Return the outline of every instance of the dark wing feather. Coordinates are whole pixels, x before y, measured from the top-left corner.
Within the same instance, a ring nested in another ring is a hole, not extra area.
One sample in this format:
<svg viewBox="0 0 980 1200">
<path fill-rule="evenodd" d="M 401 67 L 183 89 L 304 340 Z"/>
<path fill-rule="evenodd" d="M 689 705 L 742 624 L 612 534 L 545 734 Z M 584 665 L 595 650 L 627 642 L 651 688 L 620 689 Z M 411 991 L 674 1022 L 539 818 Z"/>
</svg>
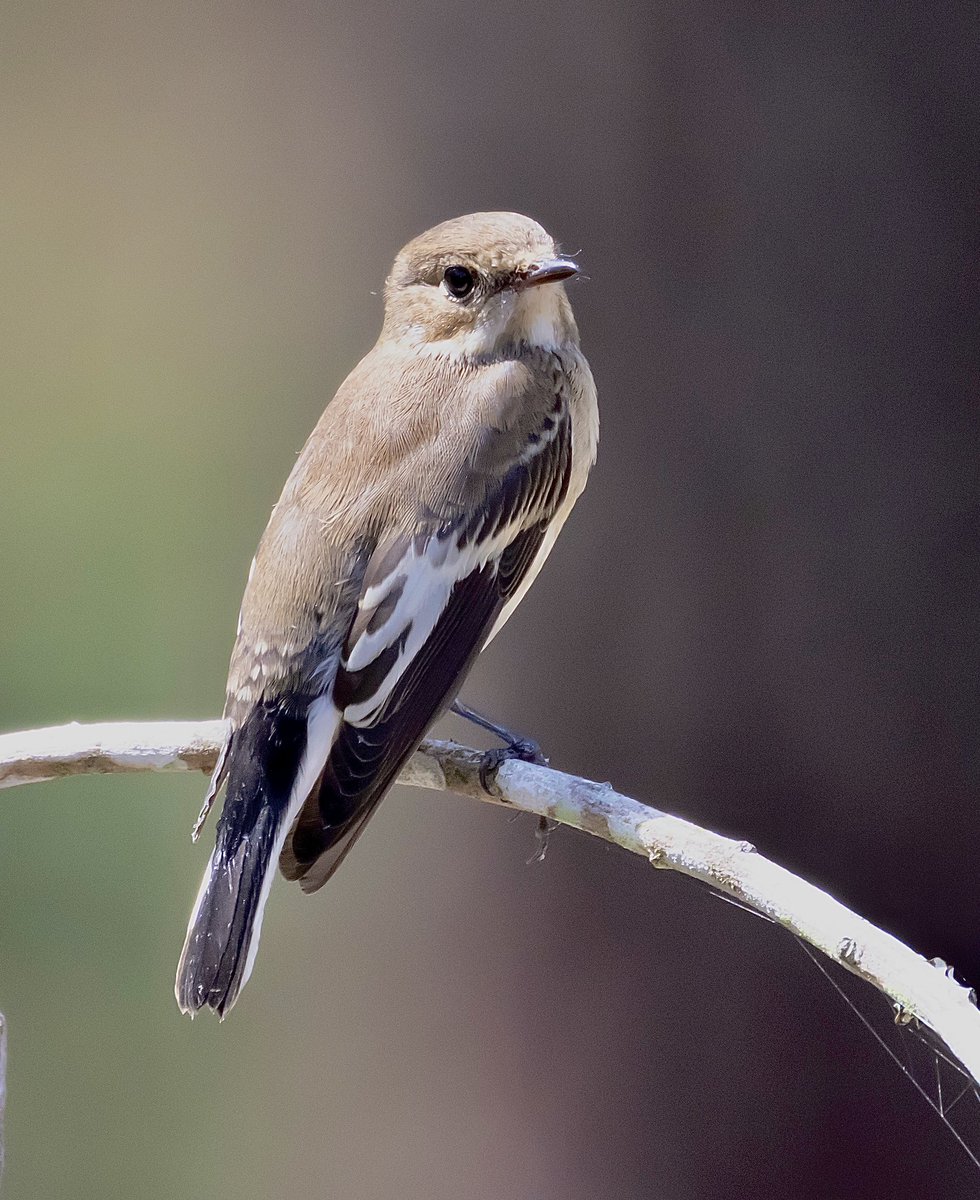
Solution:
<svg viewBox="0 0 980 1200">
<path fill-rule="evenodd" d="M 334 872 L 431 724 L 450 703 L 508 599 L 516 592 L 540 547 L 550 519 L 567 490 L 571 453 L 570 427 L 566 414 L 529 459 L 515 464 L 475 514 L 433 532 L 430 536 L 454 541 L 457 549 L 490 537 L 519 522 L 517 533 L 498 555 L 457 581 L 429 636 L 413 658 L 403 665 L 401 676 L 376 714 L 366 723 L 342 722 L 317 788 L 302 809 L 280 856 L 280 868 L 287 878 L 300 880 L 305 891 L 317 890 Z M 399 643 L 395 641 L 371 663 L 359 672 L 337 671 L 333 699 L 340 709 L 368 701 L 398 662 Z M 399 567 L 412 539 L 406 539 L 401 547 L 386 546 L 364 576 L 364 591 Z M 370 627 L 374 612 L 361 610 L 351 632 L 352 636 Z"/>
</svg>

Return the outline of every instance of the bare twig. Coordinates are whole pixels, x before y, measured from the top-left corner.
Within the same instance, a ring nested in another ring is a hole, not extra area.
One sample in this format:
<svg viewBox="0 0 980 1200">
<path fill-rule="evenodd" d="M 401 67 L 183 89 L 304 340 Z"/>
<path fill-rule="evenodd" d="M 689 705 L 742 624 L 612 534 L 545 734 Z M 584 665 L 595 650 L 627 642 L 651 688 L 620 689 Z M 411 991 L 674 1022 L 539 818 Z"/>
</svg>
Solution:
<svg viewBox="0 0 980 1200">
<path fill-rule="evenodd" d="M 519 761 L 505 761 L 494 779 L 494 795 L 488 795 L 480 783 L 481 753 L 450 743 L 427 740 L 399 777 L 402 784 L 448 791 L 535 814 L 594 835 L 646 857 L 654 867 L 673 870 L 699 880 L 797 934 L 815 948 L 890 998 L 902 1020 L 915 1018 L 934 1031 L 980 1084 L 980 1015 L 972 993 L 954 980 L 944 964 L 930 962 L 820 890 L 757 853 L 750 844 L 726 838 L 615 792 L 613 787 Z M 0 788 L 83 773 L 213 769 L 225 732 L 223 721 L 128 723 L 86 726 L 73 725 L 0 736 Z"/>
</svg>

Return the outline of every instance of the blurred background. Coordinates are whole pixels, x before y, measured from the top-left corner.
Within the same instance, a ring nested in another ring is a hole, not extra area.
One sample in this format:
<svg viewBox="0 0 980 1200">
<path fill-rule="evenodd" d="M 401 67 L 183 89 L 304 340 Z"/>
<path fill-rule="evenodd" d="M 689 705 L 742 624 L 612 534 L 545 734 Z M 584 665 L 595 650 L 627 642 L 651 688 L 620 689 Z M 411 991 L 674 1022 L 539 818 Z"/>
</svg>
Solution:
<svg viewBox="0 0 980 1200">
<path fill-rule="evenodd" d="M 978 671 L 978 30 L 974 5 L 714 4 L 375 4 L 10 1 L 0 36 L 0 262 L 0 546 L 0 729 L 63 721 L 218 716 L 237 609 L 252 551 L 295 455 L 336 386 L 378 333 L 381 285 L 396 249 L 435 221 L 475 209 L 512 208 L 537 217 L 586 267 L 571 296 L 600 390 L 603 441 L 591 486 L 534 591 L 468 680 L 465 699 L 540 740 L 557 766 L 591 776 L 756 846 L 980 983 Z M 949 1133 L 788 935 L 601 842 L 560 829 L 533 866 L 533 821 L 465 801 L 396 789 L 331 887 L 311 899 L 277 884 L 253 981 L 227 1023 L 179 1019 L 172 995 L 173 970 L 208 848 L 188 841 L 204 777 L 80 778 L 4 794 L 0 843 L 0 1005 L 10 1022 L 8 1197 L 426 1198 L 968 1197 L 980 1178 Z M 855 997 L 887 1035 L 888 1005 L 859 989 Z"/>
</svg>

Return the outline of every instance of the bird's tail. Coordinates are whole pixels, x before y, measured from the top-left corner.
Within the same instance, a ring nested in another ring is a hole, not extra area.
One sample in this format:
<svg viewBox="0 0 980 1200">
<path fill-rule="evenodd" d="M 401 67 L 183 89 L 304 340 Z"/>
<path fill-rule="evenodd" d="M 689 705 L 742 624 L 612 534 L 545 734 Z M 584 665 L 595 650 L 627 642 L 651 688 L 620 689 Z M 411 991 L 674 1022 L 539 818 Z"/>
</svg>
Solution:
<svg viewBox="0 0 980 1200">
<path fill-rule="evenodd" d="M 216 842 L 189 923 L 177 973 L 175 992 L 181 1011 L 192 1015 L 205 1006 L 225 1017 L 251 974 L 260 934 L 264 910 L 286 836 L 306 798 L 317 786 L 341 716 L 329 699 L 320 696 L 306 708 L 269 704 L 257 704 L 239 727 L 234 730 L 212 784 L 209 801 L 226 773 L 228 790 L 216 833 Z"/>
<path fill-rule="evenodd" d="M 181 1010 L 191 1015 L 207 1005 L 222 1017 L 229 1011 L 252 971 L 264 910 L 277 863 L 279 824 L 271 807 L 264 807 L 247 836 L 231 839 L 219 833 L 191 917 L 177 971 L 175 994 Z"/>
</svg>

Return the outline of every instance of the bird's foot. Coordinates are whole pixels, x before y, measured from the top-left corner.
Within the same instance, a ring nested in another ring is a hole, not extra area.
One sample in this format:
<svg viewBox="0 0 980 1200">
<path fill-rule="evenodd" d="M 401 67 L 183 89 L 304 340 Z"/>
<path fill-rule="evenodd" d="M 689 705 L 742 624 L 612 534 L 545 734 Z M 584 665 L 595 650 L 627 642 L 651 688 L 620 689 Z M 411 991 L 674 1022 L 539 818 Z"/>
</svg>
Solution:
<svg viewBox="0 0 980 1200">
<path fill-rule="evenodd" d="M 494 783 L 497 774 L 504 763 L 511 760 L 521 761 L 547 767 L 548 761 L 537 742 L 527 738 L 513 737 L 507 745 L 488 750 L 483 753 L 479 769 L 479 778 L 484 791 L 491 795 L 495 794 Z"/>
<path fill-rule="evenodd" d="M 451 711 L 501 739 L 506 745 L 483 752 L 479 772 L 480 784 L 489 795 L 496 795 L 493 784 L 496 775 L 503 763 L 509 760 L 517 760 L 547 767 L 548 761 L 539 744 L 534 740 L 517 734 L 477 712 L 458 699 L 451 705 Z"/>
</svg>

